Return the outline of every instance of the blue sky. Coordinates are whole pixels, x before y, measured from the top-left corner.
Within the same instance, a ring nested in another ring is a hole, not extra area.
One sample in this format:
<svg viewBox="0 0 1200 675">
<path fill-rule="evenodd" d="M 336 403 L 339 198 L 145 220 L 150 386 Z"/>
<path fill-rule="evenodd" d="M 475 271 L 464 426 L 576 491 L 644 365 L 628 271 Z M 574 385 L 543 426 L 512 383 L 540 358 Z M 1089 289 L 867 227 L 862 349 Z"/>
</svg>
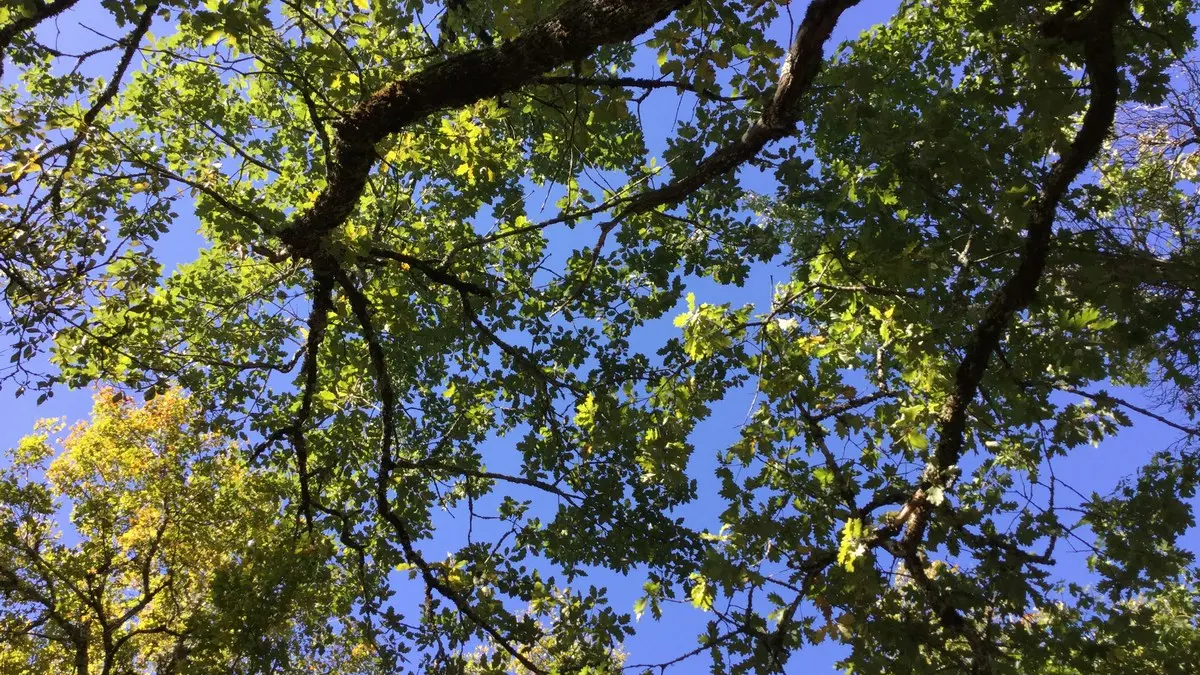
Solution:
<svg viewBox="0 0 1200 675">
<path fill-rule="evenodd" d="M 1056 463 L 1057 474 L 1083 493 L 1110 491 L 1120 479 L 1131 475 L 1155 452 L 1165 448 L 1178 438 L 1178 432 L 1134 414 L 1135 426 L 1094 449 L 1082 449 Z M 749 392 L 733 395 L 696 431 L 696 472 L 701 482 L 701 500 L 687 509 L 686 514 L 695 524 L 711 523 L 712 530 L 720 526 L 715 517 L 723 504 L 717 500 L 705 500 L 705 491 L 713 485 L 706 469 L 715 455 L 733 443 L 751 405 Z M 690 649 L 708 617 L 688 608 L 669 612 L 665 621 L 654 624 L 646 617 L 640 622 L 638 635 L 626 644 L 633 663 L 662 661 Z M 87 417 L 92 392 L 59 390 L 47 403 L 37 407 L 32 396 L 14 398 L 11 386 L 0 391 L 0 403 L 5 409 L 5 423 L 0 429 L 0 446 L 10 446 L 31 430 L 35 420 L 42 417 L 65 417 L 69 422 Z M 761 303 L 771 298 L 773 282 L 788 278 L 784 269 L 760 265 L 745 288 L 720 287 L 708 282 L 693 283 L 698 300 L 705 302 Z M 185 216 L 155 248 L 167 272 L 178 263 L 192 260 L 203 241 L 195 234 L 196 221 Z M 847 13 L 835 32 L 834 43 L 852 38 L 870 26 L 887 19 L 897 3 L 867 1 Z M 645 116 L 651 148 L 660 150 L 677 117 L 673 95 L 651 97 Z M 58 30 L 63 40 L 72 43 L 94 39 L 78 26 L 82 22 L 107 33 L 105 12 L 85 3 L 86 9 L 63 17 L 50 31 Z M 641 591 L 642 577 L 596 574 L 590 582 L 609 586 L 609 596 L 618 609 L 629 610 Z M 809 650 L 792 662 L 791 672 L 822 672 L 831 668 L 840 650 L 826 646 Z M 1060 570 L 1067 578 L 1081 578 L 1086 571 L 1083 553 L 1072 553 L 1066 545 L 1058 548 Z M 563 260 L 572 247 L 594 235 L 582 227 L 574 234 L 555 241 Z M 647 344 L 658 343 L 676 329 L 666 320 L 644 334 Z M 760 177 L 744 172 L 743 179 L 748 188 L 774 189 Z M 646 72 L 637 75 L 657 76 L 657 68 L 651 59 L 645 64 Z M 1192 549 L 1200 548 L 1200 539 L 1194 530 L 1187 539 Z M 778 26 L 780 41 L 786 43 L 787 17 Z M 494 439 L 495 451 L 503 453 L 504 439 Z M 797 22 L 804 9 L 801 2 L 793 8 Z M 1121 392 L 1123 396 L 1138 401 L 1137 393 Z M 429 558 L 438 559 L 441 552 L 429 549 Z M 686 110 L 678 115 L 686 122 Z"/>
</svg>

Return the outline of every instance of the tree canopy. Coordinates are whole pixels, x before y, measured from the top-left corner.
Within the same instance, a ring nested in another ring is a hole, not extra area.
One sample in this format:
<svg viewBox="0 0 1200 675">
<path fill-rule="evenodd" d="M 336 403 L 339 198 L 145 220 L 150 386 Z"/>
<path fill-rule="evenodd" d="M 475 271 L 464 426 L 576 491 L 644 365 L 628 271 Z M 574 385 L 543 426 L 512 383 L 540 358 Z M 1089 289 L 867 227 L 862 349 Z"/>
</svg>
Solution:
<svg viewBox="0 0 1200 675">
<path fill-rule="evenodd" d="M 169 392 L 140 409 L 106 391 L 98 396 L 91 423 L 73 428 L 51 464 L 50 434 L 57 430 L 51 421 L 21 442 L 1 475 L 3 528 L 0 532 L 0 586 L 7 595 L 2 616 L 6 642 L 0 651 L 4 672 L 205 673 L 254 672 L 301 672 L 315 661 L 323 673 L 365 672 L 352 666 L 370 655 L 367 647 L 338 643 L 355 631 L 329 636 L 324 619 L 348 616 L 354 594 L 324 561 L 331 553 L 328 542 L 294 537 L 280 510 L 288 486 L 270 472 L 250 470 L 234 447 L 209 433 L 196 433 L 189 424 L 196 412 L 176 392 Z M 56 521 L 64 504 L 71 504 L 69 531 Z"/>
<path fill-rule="evenodd" d="M 1200 571 L 1186 542 L 1200 476 L 1200 195 L 1200 75 L 1192 0 L 933 1 L 781 0 L 375 0 L 333 1 L 21 0 L 0 7 L 0 325 L 10 359 L 0 375 L 5 391 L 47 400 L 67 388 L 101 387 L 91 419 L 57 442 L 50 422 L 12 451 L 0 473 L 0 668 L 30 673 L 391 672 L 459 673 L 782 672 L 820 643 L 838 643 L 852 673 L 1190 673 L 1200 667 Z M 1112 492 L 1080 492 L 1054 467 L 1128 428 L 1162 427 L 1176 440 L 1153 448 L 1121 438 L 1151 459 Z M 707 622 L 697 640 L 668 631 L 675 656 L 650 663 L 621 645 L 691 612 Z M 839 25 L 869 11 L 875 26 L 838 46 Z M 642 589 L 635 603 L 610 600 L 611 578 Z M 1074 550 L 1088 560 L 1082 575 L 1060 568 Z M 197 255 L 182 252 L 193 228 L 203 241 Z"/>
</svg>

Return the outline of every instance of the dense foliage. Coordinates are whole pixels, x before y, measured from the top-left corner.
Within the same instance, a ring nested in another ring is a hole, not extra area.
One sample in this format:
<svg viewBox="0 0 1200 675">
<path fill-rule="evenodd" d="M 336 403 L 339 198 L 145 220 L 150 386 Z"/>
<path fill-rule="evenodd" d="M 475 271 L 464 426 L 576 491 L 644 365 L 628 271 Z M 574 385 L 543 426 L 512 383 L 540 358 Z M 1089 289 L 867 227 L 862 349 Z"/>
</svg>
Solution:
<svg viewBox="0 0 1200 675">
<path fill-rule="evenodd" d="M 0 652 L 3 672 L 130 672 L 193 673 L 276 672 L 319 664 L 321 673 L 360 672 L 370 650 L 341 643 L 355 632 L 328 635 L 327 618 L 349 615 L 353 586 L 324 562 L 330 554 L 328 542 L 295 536 L 280 508 L 288 486 L 269 472 L 250 470 L 234 446 L 189 427 L 196 412 L 173 391 L 138 409 L 106 392 L 98 396 L 91 423 L 73 428 L 57 454 L 48 439 L 57 430 L 48 423 L 10 454 L 8 467 L 0 474 L 4 529 L 0 536 L 0 576 L 9 594 L 2 617 L 9 636 Z M 56 521 L 65 502 L 72 504 L 69 536 Z"/>
<path fill-rule="evenodd" d="M 0 374 L 6 391 L 48 399 L 63 388 L 102 385 L 92 420 L 59 440 L 48 425 L 11 452 L 0 475 L 0 669 L 34 673 L 482 672 L 605 673 L 628 669 L 779 673 L 809 646 L 836 641 L 853 673 L 1188 673 L 1200 668 L 1198 568 L 1179 540 L 1192 524 L 1200 463 L 1200 312 L 1199 81 L 1191 0 L 911 1 L 894 8 L 853 0 L 559 0 L 153 1 L 21 0 L 0 7 L 0 271 L 9 364 Z M 1136 423 L 1166 427 L 1178 438 L 1111 494 L 1079 494 L 1054 464 Z M 709 623 L 698 644 L 669 631 L 677 657 L 649 665 L 621 644 L 685 612 L 703 613 Z M 882 23 L 835 49 L 838 22 L 870 10 Z M 609 601 L 604 581 L 622 574 L 644 593 L 632 606 Z M 78 47 L 55 32 L 75 16 L 98 25 Z M 1066 548 L 1086 551 L 1087 579 L 1058 570 Z M 178 255 L 196 226 L 204 248 L 177 267 L 159 264 Z M 704 429 L 737 429 L 736 442 L 714 449 Z"/>
</svg>

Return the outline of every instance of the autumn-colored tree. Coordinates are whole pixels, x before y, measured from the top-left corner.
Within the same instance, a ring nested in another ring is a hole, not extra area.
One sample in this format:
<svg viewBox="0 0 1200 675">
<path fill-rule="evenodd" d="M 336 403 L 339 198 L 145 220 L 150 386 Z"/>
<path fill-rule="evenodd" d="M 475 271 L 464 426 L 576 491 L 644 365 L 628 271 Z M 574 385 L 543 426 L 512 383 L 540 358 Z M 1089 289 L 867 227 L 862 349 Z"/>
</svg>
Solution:
<svg viewBox="0 0 1200 675">
<path fill-rule="evenodd" d="M 91 421 L 74 426 L 60 443 L 51 439 L 62 427 L 49 419 L 9 454 L 0 478 L 0 669 L 6 673 L 272 673 L 295 672 L 374 672 L 361 667 L 371 648 L 343 639 L 354 630 L 348 595 L 340 595 L 339 572 L 330 565 L 330 543 L 303 532 L 285 508 L 285 486 L 274 476 L 250 469 L 235 445 L 193 427 L 199 411 L 185 398 L 171 390 L 140 408 L 111 390 L 98 393 Z M 342 625 L 336 632 L 328 622 L 336 617 Z"/>
</svg>

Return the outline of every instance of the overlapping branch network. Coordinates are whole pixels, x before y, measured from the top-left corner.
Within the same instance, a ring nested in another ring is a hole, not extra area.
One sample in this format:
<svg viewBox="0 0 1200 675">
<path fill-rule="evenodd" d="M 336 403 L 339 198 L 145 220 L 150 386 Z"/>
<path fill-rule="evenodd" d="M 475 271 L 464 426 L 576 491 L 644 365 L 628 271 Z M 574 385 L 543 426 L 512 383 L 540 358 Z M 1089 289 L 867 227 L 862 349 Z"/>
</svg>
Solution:
<svg viewBox="0 0 1200 675">
<path fill-rule="evenodd" d="M 599 45 L 629 40 L 686 3 L 678 0 L 647 2 L 580 0 L 566 3 L 554 16 L 536 25 L 511 42 L 452 57 L 409 78 L 389 84 L 366 99 L 335 124 L 326 184 L 313 205 L 276 234 L 292 255 L 312 264 L 315 294 L 304 363 L 304 385 L 300 414 L 293 427 L 294 447 L 301 479 L 301 502 L 306 515 L 312 508 L 307 475 L 307 449 L 303 436 L 316 387 L 316 359 L 322 344 L 329 289 L 336 286 L 349 302 L 367 347 L 380 401 L 380 418 L 383 429 L 375 496 L 377 510 L 392 528 L 407 560 L 419 570 L 426 584 L 447 598 L 467 617 L 532 672 L 542 672 L 520 649 L 473 609 L 469 601 L 443 581 L 415 547 L 409 527 L 392 506 L 390 492 L 394 473 L 401 468 L 394 457 L 396 396 L 391 382 L 390 365 L 376 331 L 370 303 L 353 275 L 326 251 L 325 239 L 353 213 L 377 158 L 374 147 L 380 140 L 437 111 L 462 106 L 534 83 L 553 67 L 587 55 Z M 617 214 L 602 226 L 597 252 L 610 231 L 628 217 L 680 202 L 714 179 L 753 159 L 768 144 L 794 132 L 801 101 L 820 68 L 824 46 L 842 13 L 858 0 L 817 0 L 811 3 L 789 49 L 775 93 L 758 117 L 733 143 L 721 148 L 662 187 L 608 203 L 591 210 L 566 214 L 536 226 L 542 228 L 610 211 Z M 481 323 L 471 307 L 471 296 L 490 297 L 490 291 L 456 276 L 442 264 L 379 248 L 372 255 L 404 265 L 434 283 L 457 290 L 469 323 L 527 367 L 543 372 L 514 346 L 508 345 Z"/>
</svg>

